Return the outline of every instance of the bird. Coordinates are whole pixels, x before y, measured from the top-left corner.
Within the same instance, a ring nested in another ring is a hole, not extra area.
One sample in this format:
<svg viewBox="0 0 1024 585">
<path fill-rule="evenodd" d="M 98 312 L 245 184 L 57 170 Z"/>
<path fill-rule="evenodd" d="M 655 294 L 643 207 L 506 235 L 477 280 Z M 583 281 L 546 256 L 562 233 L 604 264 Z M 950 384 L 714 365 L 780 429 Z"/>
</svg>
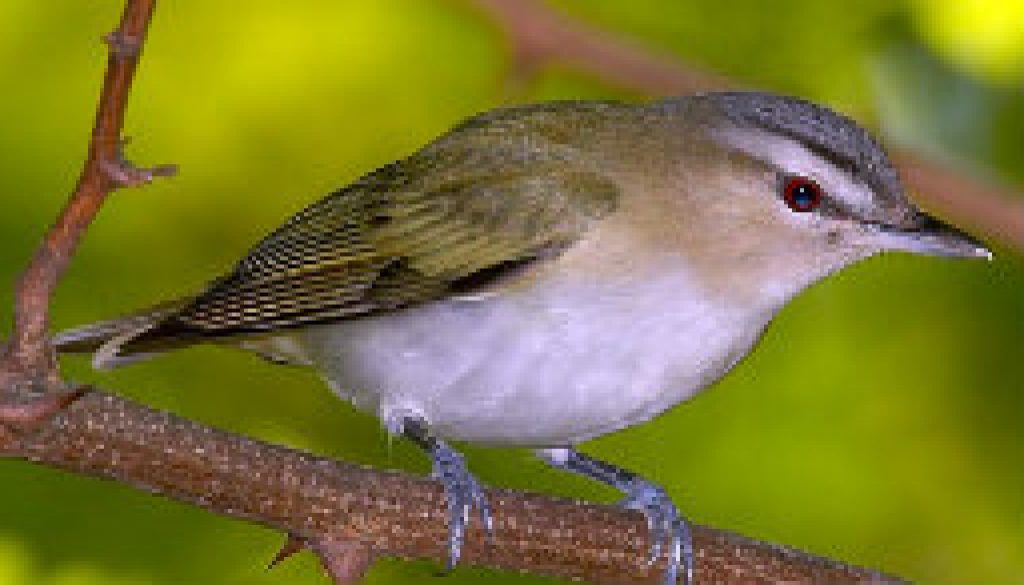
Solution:
<svg viewBox="0 0 1024 585">
<path fill-rule="evenodd" d="M 748 355 L 779 311 L 803 290 L 845 267 L 884 252 L 992 259 L 985 244 L 914 205 L 880 142 L 851 118 L 804 99 L 761 92 L 714 92 L 647 102 L 561 101 L 498 108 L 469 118 L 407 157 L 378 168 L 303 209 L 255 245 L 234 267 L 199 293 L 132 314 L 59 333 L 53 343 L 63 353 L 92 353 L 95 368 L 110 368 L 205 342 L 249 350 L 273 362 L 315 367 L 336 395 L 379 419 L 390 433 L 410 439 L 432 459 L 432 475 L 444 485 L 448 517 L 448 569 L 459 561 L 467 525 L 477 517 L 488 532 L 495 524 L 483 489 L 452 442 L 533 449 L 542 462 L 610 485 L 623 493 L 622 506 L 644 513 L 652 535 L 650 562 L 667 555 L 665 583 L 693 582 L 693 553 L 688 523 L 663 487 L 625 468 L 582 453 L 577 446 L 591 439 L 649 421 L 714 384 Z"/>
</svg>

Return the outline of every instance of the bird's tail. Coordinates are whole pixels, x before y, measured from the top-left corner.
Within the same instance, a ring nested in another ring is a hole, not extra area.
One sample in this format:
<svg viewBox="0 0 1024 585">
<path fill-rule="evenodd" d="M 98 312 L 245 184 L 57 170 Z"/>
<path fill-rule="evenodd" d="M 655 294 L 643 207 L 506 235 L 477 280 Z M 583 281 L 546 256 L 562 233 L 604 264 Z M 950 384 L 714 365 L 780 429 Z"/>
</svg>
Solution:
<svg viewBox="0 0 1024 585">
<path fill-rule="evenodd" d="M 79 327 L 57 333 L 52 340 L 55 349 L 60 353 L 93 353 L 92 365 L 98 369 L 109 369 L 147 359 L 159 353 L 191 344 L 194 340 L 163 336 L 150 340 L 146 334 L 158 327 L 170 316 L 178 312 L 184 303 L 179 301 L 156 306 L 134 314 Z M 145 337 L 145 343 L 138 343 Z"/>
</svg>

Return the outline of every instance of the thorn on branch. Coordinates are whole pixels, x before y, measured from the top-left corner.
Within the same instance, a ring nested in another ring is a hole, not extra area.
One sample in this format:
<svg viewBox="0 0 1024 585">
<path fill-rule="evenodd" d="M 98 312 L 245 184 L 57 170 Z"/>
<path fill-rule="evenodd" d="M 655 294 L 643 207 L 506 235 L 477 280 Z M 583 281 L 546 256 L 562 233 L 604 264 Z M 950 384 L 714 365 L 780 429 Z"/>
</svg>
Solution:
<svg viewBox="0 0 1024 585">
<path fill-rule="evenodd" d="M 281 563 L 306 548 L 306 543 L 304 539 L 293 534 L 289 533 L 285 542 L 267 566 L 268 571 L 273 569 Z"/>
<path fill-rule="evenodd" d="M 284 544 L 268 565 L 267 570 L 272 569 L 298 552 L 307 549 L 317 555 L 324 570 L 335 585 L 351 584 L 362 580 L 372 563 L 375 557 L 370 547 L 362 543 L 349 540 L 338 540 L 327 537 L 313 539 L 301 537 L 294 534 L 289 534 Z"/>
<path fill-rule="evenodd" d="M 120 59 L 137 57 L 141 49 L 142 42 L 141 38 L 124 34 L 120 29 L 106 34 L 102 38 L 103 42 L 108 46 L 112 56 Z"/>
</svg>

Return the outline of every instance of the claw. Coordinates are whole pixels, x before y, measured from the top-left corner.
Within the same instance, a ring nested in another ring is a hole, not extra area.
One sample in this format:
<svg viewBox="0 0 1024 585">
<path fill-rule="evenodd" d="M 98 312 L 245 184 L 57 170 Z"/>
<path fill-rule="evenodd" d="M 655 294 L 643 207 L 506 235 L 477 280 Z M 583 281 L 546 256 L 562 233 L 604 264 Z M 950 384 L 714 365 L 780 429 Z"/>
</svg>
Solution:
<svg viewBox="0 0 1024 585">
<path fill-rule="evenodd" d="M 402 413 L 397 413 L 385 421 L 386 426 L 394 432 L 400 432 L 427 452 L 432 457 L 432 476 L 443 484 L 448 510 L 449 537 L 448 542 L 448 559 L 444 573 L 451 572 L 460 559 L 467 527 L 474 504 L 478 509 L 483 526 L 489 540 L 493 535 L 493 519 L 486 495 L 481 486 L 469 471 L 461 454 L 454 450 L 444 442 L 430 434 L 427 423 L 423 418 Z"/>
<path fill-rule="evenodd" d="M 664 546 L 668 545 L 668 562 L 663 582 L 669 585 L 675 585 L 681 569 L 685 569 L 684 585 L 693 585 L 694 566 L 692 541 L 688 524 L 682 517 L 669 497 L 661 487 L 638 476 L 634 473 L 611 464 L 580 453 L 570 447 L 538 450 L 538 455 L 550 465 L 579 474 L 612 486 L 624 492 L 626 496 L 619 506 L 642 512 L 646 518 L 651 543 L 647 561 L 649 566 L 655 563 L 661 556 Z"/>
<path fill-rule="evenodd" d="M 448 507 L 449 533 L 449 556 L 446 566 L 445 573 L 452 571 L 460 559 L 465 537 L 465 532 L 474 504 L 478 509 L 481 521 L 488 535 L 492 536 L 493 526 L 493 518 L 483 489 L 469 471 L 462 456 L 444 443 L 437 441 L 430 450 L 433 460 L 433 477 L 443 483 Z"/>
<path fill-rule="evenodd" d="M 685 569 L 684 585 L 693 584 L 693 564 L 692 541 L 688 524 L 681 516 L 673 502 L 661 487 L 640 478 L 634 478 L 627 497 L 620 503 L 622 507 L 643 512 L 647 520 L 652 542 L 648 558 L 648 565 L 653 564 L 661 555 L 663 546 L 667 543 L 669 548 L 669 557 L 664 582 L 668 584 L 676 584 L 680 569 Z"/>
</svg>

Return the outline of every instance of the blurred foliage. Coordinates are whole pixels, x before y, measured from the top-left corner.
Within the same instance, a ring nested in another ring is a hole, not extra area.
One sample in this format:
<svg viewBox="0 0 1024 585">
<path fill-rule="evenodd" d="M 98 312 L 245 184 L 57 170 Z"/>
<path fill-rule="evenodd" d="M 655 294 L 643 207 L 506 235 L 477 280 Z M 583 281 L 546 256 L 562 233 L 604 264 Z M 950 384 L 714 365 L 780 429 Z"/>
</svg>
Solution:
<svg viewBox="0 0 1024 585">
<path fill-rule="evenodd" d="M 993 264 L 891 256 L 868 261 L 812 289 L 785 310 L 753 356 L 713 390 L 651 423 L 589 444 L 586 449 L 662 481 L 692 519 L 904 575 L 924 583 L 1022 583 L 1024 572 L 1024 260 L 999 250 Z M 95 223 L 55 301 L 55 327 L 68 327 L 195 290 L 225 269 L 260 236 L 307 203 L 379 165 L 410 152 L 463 117 L 500 103 L 505 46 L 491 25 L 459 2 L 435 0 L 328 1 L 220 3 L 180 0 L 159 5 L 129 113 L 130 156 L 141 163 L 179 162 L 180 178 L 116 194 Z M 992 175 L 1024 185 L 1024 7 L 1019 0 L 964 2 L 956 0 L 783 1 L 559 0 L 556 5 L 587 21 L 617 30 L 747 83 L 823 101 L 884 126 L 891 138 L 948 155 Z M 278 534 L 114 485 L 18 462 L 0 461 L 0 583 L 22 584 L 324 583 L 308 553 L 268 573 L 263 568 L 283 538 Z M 10 284 L 72 187 L 82 158 L 104 62 L 99 36 L 116 23 L 121 2 L 0 2 L 0 176 L 4 193 L 0 226 L 0 306 L 10 306 Z M 389 442 L 375 421 L 336 401 L 312 373 L 269 365 L 242 353 L 204 346 L 112 373 L 94 373 L 81 358 L 65 360 L 67 374 L 206 423 L 356 462 L 426 472 L 428 462 L 402 441 Z M 611 500 L 610 490 L 545 469 L 524 451 L 469 449 L 472 466 L 487 483 Z M 553 66 L 520 99 L 640 97 Z M 417 583 L 431 578 L 432 565 L 382 560 L 367 583 Z M 463 568 L 444 583 L 544 581 Z"/>
</svg>

